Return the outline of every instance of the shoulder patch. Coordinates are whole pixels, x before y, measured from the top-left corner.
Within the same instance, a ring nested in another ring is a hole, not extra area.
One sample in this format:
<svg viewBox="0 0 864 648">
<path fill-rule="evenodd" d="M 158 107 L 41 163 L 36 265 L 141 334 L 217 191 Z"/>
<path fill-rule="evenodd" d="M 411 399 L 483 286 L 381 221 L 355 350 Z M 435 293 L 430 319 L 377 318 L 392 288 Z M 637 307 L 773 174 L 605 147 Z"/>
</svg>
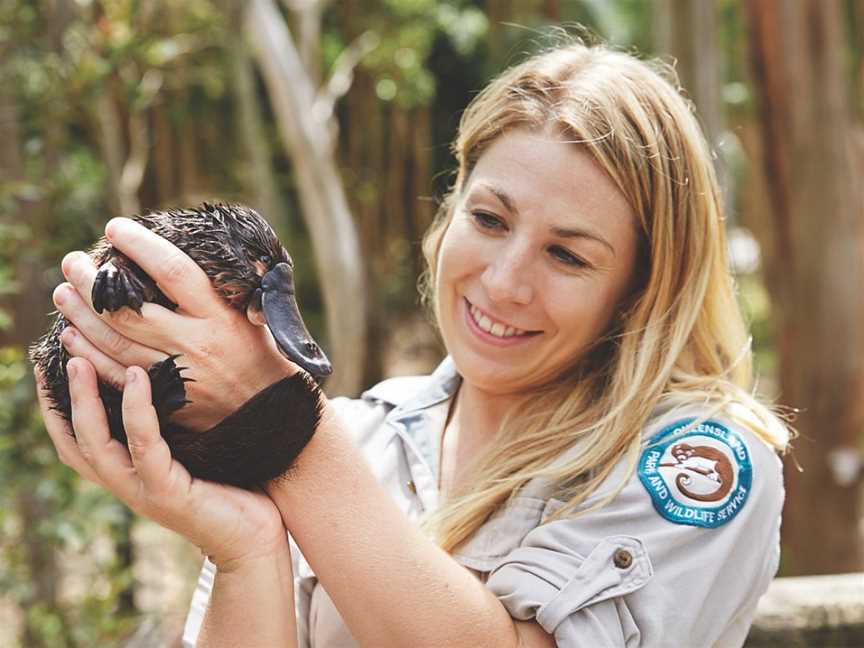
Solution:
<svg viewBox="0 0 864 648">
<path fill-rule="evenodd" d="M 744 507 L 752 486 L 753 471 L 748 449 L 742 437 L 716 421 L 707 420 L 687 430 L 696 418 L 678 420 L 653 436 L 641 455 L 638 467 L 639 478 L 651 497 L 656 511 L 670 522 L 710 528 L 718 527 L 732 520 Z"/>
</svg>

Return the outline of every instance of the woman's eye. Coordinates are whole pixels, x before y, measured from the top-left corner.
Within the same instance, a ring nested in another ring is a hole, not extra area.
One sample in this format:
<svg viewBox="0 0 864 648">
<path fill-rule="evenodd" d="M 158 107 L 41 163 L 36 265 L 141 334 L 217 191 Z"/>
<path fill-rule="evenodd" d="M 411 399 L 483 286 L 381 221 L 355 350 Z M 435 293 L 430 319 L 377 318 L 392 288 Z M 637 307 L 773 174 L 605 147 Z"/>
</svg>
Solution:
<svg viewBox="0 0 864 648">
<path fill-rule="evenodd" d="M 557 246 L 552 246 L 549 250 L 553 258 L 567 265 L 575 267 L 583 267 L 588 264 L 581 258 L 575 255 L 564 248 Z"/>
<path fill-rule="evenodd" d="M 504 225 L 503 221 L 498 217 L 489 213 L 477 211 L 478 212 L 472 212 L 472 216 L 477 224 L 481 227 L 487 229 L 501 229 Z"/>
</svg>

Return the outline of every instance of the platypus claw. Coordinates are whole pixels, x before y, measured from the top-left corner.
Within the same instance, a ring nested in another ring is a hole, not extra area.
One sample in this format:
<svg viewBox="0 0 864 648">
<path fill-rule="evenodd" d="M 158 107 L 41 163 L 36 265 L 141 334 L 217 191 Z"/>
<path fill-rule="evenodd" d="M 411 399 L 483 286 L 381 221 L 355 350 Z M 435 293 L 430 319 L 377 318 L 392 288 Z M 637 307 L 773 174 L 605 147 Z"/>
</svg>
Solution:
<svg viewBox="0 0 864 648">
<path fill-rule="evenodd" d="M 145 291 L 143 283 L 134 273 L 123 265 L 109 261 L 100 267 L 95 278 L 91 295 L 94 310 L 100 314 L 105 310 L 113 312 L 118 310 L 124 306 L 130 307 L 140 315 L 142 306 L 145 300 Z"/>
<path fill-rule="evenodd" d="M 148 372 L 151 381 L 152 399 L 155 408 L 161 425 L 165 419 L 191 401 L 186 400 L 185 383 L 193 379 L 184 378 L 180 373 L 188 367 L 178 367 L 175 362 L 178 355 L 173 355 L 163 360 L 155 363 L 149 367 Z"/>
</svg>

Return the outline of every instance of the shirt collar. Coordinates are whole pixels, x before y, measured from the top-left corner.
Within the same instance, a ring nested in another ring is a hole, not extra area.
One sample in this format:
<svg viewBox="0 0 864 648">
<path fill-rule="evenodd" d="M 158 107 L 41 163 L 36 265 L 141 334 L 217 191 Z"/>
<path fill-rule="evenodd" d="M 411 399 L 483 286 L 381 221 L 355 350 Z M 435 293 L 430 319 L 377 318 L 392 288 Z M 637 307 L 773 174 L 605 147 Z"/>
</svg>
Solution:
<svg viewBox="0 0 864 648">
<path fill-rule="evenodd" d="M 462 380 L 456 369 L 451 357 L 447 356 L 431 374 L 423 387 L 403 401 L 396 403 L 396 407 L 388 414 L 387 420 L 393 422 L 412 415 L 451 398 L 457 390 Z"/>
<path fill-rule="evenodd" d="M 462 380 L 452 360 L 448 355 L 439 365 L 423 382 L 422 386 L 411 395 L 403 399 L 393 399 L 395 406 L 385 417 L 385 422 L 391 431 L 403 439 L 403 443 L 422 459 L 437 481 L 439 456 L 440 436 L 448 411 L 446 402 L 455 394 Z"/>
</svg>

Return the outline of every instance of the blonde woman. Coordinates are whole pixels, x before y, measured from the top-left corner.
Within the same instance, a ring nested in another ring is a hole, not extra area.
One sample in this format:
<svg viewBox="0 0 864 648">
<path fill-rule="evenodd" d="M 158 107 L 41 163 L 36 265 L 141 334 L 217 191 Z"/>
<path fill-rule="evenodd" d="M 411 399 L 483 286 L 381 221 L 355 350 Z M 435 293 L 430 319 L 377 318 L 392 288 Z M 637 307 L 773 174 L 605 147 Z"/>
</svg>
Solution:
<svg viewBox="0 0 864 648">
<path fill-rule="evenodd" d="M 455 146 L 459 175 L 423 245 L 429 270 L 426 287 L 449 356 L 431 376 L 387 380 L 356 399 L 325 402 L 323 420 L 288 476 L 255 493 L 191 479 L 160 438 L 143 368 L 171 353 L 182 354 L 193 378 L 187 418 L 203 429 L 238 408 L 250 396 L 296 368 L 276 354 L 265 334 L 222 303 L 194 263 L 162 239 L 125 219 L 111 221 L 108 238 L 152 275 L 181 309 L 144 308 L 144 316 L 94 315 L 87 301 L 96 268 L 79 252 L 63 260 L 68 283 L 54 293 L 59 310 L 77 327 L 67 337 L 76 441 L 46 407 L 42 412 L 62 460 L 86 477 L 107 487 L 132 508 L 185 535 L 208 555 L 183 637 L 188 646 L 306 646 L 737 646 L 744 642 L 758 598 L 777 570 L 783 489 L 778 452 L 786 447 L 788 432 L 751 394 L 750 349 L 727 265 L 722 208 L 708 148 L 689 106 L 665 71 L 610 49 L 571 44 L 537 56 L 497 77 L 466 109 Z M 108 435 L 95 384 L 96 373 L 125 384 L 124 409 L 131 455 Z"/>
</svg>

